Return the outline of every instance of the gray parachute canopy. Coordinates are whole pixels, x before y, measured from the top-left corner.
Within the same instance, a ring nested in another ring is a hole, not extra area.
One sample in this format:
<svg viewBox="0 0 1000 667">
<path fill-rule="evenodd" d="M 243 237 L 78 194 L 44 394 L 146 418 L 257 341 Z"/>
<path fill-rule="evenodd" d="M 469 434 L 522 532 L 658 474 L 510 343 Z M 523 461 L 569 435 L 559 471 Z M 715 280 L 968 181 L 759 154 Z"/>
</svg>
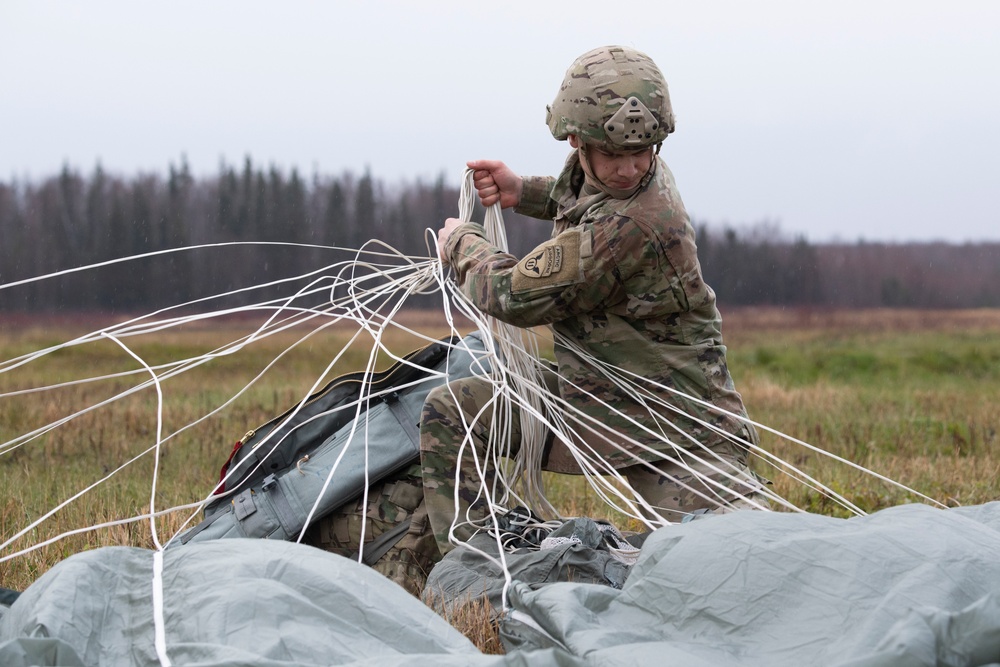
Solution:
<svg viewBox="0 0 1000 667">
<path fill-rule="evenodd" d="M 320 550 L 289 542 L 237 539 L 192 544 L 163 553 L 163 612 L 165 653 L 174 665 L 275 667 L 279 665 L 634 665 L 811 666 L 1000 665 L 1000 502 L 978 506 L 945 510 L 919 505 L 900 506 L 860 518 L 838 519 L 814 515 L 746 512 L 706 518 L 658 530 L 648 538 L 623 587 L 563 582 L 536 587 L 516 582 L 511 591 L 512 610 L 503 627 L 522 647 L 503 656 L 486 656 L 426 606 L 369 568 Z M 104 548 L 69 557 L 30 586 L 0 617 L 0 665 L 161 665 L 156 653 L 152 601 L 153 552 L 131 548 Z"/>
</svg>

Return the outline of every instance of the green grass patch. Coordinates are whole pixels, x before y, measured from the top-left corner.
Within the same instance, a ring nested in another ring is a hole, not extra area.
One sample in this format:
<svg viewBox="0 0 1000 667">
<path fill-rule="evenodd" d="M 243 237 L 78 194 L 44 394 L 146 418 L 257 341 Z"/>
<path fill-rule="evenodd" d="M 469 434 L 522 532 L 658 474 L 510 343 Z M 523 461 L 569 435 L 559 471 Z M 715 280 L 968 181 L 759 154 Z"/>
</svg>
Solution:
<svg viewBox="0 0 1000 667">
<path fill-rule="evenodd" d="M 977 504 L 1000 498 L 1000 404 L 1000 312 L 987 311 L 957 319 L 955 313 L 870 314 L 837 313 L 826 318 L 779 312 L 739 314 L 725 321 L 730 367 L 753 420 L 897 481 L 944 504 Z M 156 507 L 163 508 L 196 501 L 209 492 L 234 442 L 294 403 L 316 383 L 365 366 L 372 341 L 366 338 L 353 345 L 323 380 L 322 373 L 355 331 L 329 329 L 293 347 L 306 332 L 292 331 L 262 340 L 163 382 L 163 433 Z M 0 456 L 0 536 L 4 541 L 61 502 L 127 463 L 125 470 L 59 512 L 6 549 L 3 555 L 67 531 L 148 511 L 153 457 L 148 452 L 156 440 L 157 393 L 151 386 L 93 412 L 83 412 L 59 428 L 43 434 Z M 145 371 L 49 391 L 0 397 L 0 441 L 6 442 L 115 397 L 149 379 Z M 816 478 L 865 511 L 924 499 L 853 467 L 764 431 L 763 444 L 785 461 Z M 0 374 L 0 392 L 6 393 L 141 368 L 122 348 L 107 340 L 62 350 L 23 367 Z M 73 536 L 31 554 L 0 563 L 0 586 L 20 589 L 70 553 L 109 544 L 152 545 L 147 520 Z M 127 344 L 151 364 L 166 364 L 214 350 L 247 332 L 235 325 L 126 338 Z M 552 499 L 566 514 L 624 520 L 590 491 L 580 477 L 546 475 Z M 850 514 L 829 498 L 762 460 L 754 466 L 773 481 L 774 489 L 803 510 L 841 516 Z M 82 332 L 64 327 L 0 332 L 0 360 L 67 341 Z M 400 355 L 423 343 L 401 334 L 386 341 Z M 157 521 L 162 535 L 171 535 L 188 513 L 180 512 Z M 446 333 L 434 324 L 420 329 L 436 338 Z M 381 354 L 377 366 L 385 368 L 391 361 Z"/>
</svg>

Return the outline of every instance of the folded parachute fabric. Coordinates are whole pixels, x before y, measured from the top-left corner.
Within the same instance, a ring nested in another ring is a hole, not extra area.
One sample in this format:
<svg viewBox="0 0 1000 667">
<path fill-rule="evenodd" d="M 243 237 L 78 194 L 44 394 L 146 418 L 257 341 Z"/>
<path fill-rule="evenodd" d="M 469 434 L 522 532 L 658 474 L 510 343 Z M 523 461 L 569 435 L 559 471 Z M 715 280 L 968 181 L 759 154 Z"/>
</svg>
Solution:
<svg viewBox="0 0 1000 667">
<path fill-rule="evenodd" d="M 624 666 L 682 664 L 688 666 L 807 665 L 854 667 L 1000 664 L 1000 502 L 945 511 L 921 505 L 899 506 L 861 518 L 839 519 L 814 515 L 747 511 L 662 528 L 648 537 L 622 586 L 568 582 L 536 586 L 515 582 L 510 591 L 511 609 L 504 621 L 504 635 L 519 647 L 504 656 L 486 656 L 424 604 L 369 568 L 311 547 L 267 540 L 220 539 L 164 552 L 163 605 L 166 652 L 173 664 L 205 667 L 310 665 L 423 665 Z M 152 598 L 153 553 L 141 549 L 107 548 L 78 554 L 57 565 L 26 590 L 0 618 L 0 665 L 160 665 L 154 646 Z"/>
<path fill-rule="evenodd" d="M 464 636 L 404 590 L 368 567 L 315 548 L 284 541 L 236 539 L 201 542 L 163 552 L 163 611 L 166 651 L 171 664 L 203 667 L 379 664 L 384 665 L 453 665 L 504 664 L 501 656 L 483 656 Z M 153 586 L 153 552 L 137 548 L 111 547 L 76 554 L 57 565 L 26 589 L 0 619 L 0 664 L 133 666 L 161 665 L 154 644 Z"/>
<path fill-rule="evenodd" d="M 816 515 L 748 511 L 711 517 L 655 531 L 647 540 L 622 589 L 559 583 L 537 589 L 515 584 L 510 594 L 513 611 L 501 629 L 509 640 L 520 641 L 522 649 L 555 645 L 599 665 L 727 665 L 891 667 L 934 665 L 1000 665 L 1000 502 L 945 510 L 914 504 L 886 509 L 866 517 L 839 519 Z"/>
</svg>

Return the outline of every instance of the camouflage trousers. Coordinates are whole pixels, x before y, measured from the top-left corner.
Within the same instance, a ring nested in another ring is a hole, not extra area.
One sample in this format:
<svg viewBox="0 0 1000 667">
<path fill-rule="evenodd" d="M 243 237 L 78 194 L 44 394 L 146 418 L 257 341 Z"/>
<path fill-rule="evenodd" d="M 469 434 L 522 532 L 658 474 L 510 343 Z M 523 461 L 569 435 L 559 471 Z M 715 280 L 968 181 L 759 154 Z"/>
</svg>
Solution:
<svg viewBox="0 0 1000 667">
<path fill-rule="evenodd" d="M 429 528 L 418 464 L 414 464 L 404 473 L 369 486 L 368 502 L 364 505 L 361 497 L 312 523 L 304 536 L 304 543 L 356 560 L 361 556 L 364 562 L 414 595 L 419 597 L 432 566 L 440 557 L 434 538 Z M 364 528 L 364 550 L 360 549 L 362 528 Z"/>
<path fill-rule="evenodd" d="M 456 518 L 460 517 L 453 533 L 459 542 L 468 540 L 477 529 L 468 523 L 482 522 L 490 513 L 485 490 L 492 488 L 494 472 L 488 465 L 487 446 L 494 413 L 490 405 L 494 390 L 486 380 L 468 377 L 432 390 L 424 403 L 420 429 L 421 472 L 427 516 L 440 553 L 445 554 L 453 547 L 448 535 Z M 632 464 L 618 469 L 635 492 L 645 500 L 660 517 L 676 523 L 697 510 L 727 511 L 736 508 L 767 507 L 767 501 L 758 493 L 765 481 L 749 471 L 745 449 L 720 438 L 697 452 L 681 450 L 670 454 L 677 462 L 664 460 L 647 464 Z M 515 405 L 511 411 L 510 450 L 513 455 L 518 449 L 521 437 L 518 412 Z M 557 391 L 555 373 L 545 381 L 551 391 Z M 551 438 L 548 448 L 567 447 L 560 440 Z M 477 470 L 476 457 L 484 474 Z"/>
</svg>

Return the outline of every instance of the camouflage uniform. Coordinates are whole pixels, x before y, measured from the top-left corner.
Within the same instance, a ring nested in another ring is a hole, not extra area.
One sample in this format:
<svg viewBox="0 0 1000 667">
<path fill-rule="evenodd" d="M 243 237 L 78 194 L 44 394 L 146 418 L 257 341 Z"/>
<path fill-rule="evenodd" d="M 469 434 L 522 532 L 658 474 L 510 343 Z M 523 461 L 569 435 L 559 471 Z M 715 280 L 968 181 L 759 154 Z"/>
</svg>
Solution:
<svg viewBox="0 0 1000 667">
<path fill-rule="evenodd" d="M 482 226 L 470 223 L 455 229 L 445 248 L 462 290 L 482 311 L 522 328 L 549 323 L 557 334 L 558 390 L 562 397 L 607 428 L 587 441 L 613 466 L 621 469 L 650 504 L 684 512 L 717 505 L 682 487 L 693 480 L 691 474 L 634 445 L 625 444 L 624 454 L 604 440 L 622 432 L 659 452 L 684 457 L 662 438 L 635 427 L 636 422 L 705 457 L 705 452 L 679 434 L 667 421 L 745 473 L 745 451 L 688 417 L 695 416 L 726 432 L 755 441 L 756 433 L 741 420 L 648 385 L 649 390 L 681 411 L 668 415 L 641 405 L 559 340 L 562 336 L 600 361 L 699 399 L 739 416 L 747 415 L 728 371 L 714 291 L 703 281 L 691 226 L 668 167 L 657 157 L 649 180 L 630 199 L 617 199 L 584 185 L 577 152 L 573 152 L 559 178 L 526 178 L 518 212 L 554 222 L 553 238 L 519 260 L 488 243 Z M 472 379 L 453 383 L 459 406 L 444 387 L 431 393 L 425 404 L 421 430 L 422 472 L 429 515 L 441 549 L 447 551 L 447 531 L 454 516 L 453 498 L 458 449 L 465 436 L 460 411 L 471 421 L 493 391 Z M 469 457 L 462 460 L 462 508 L 475 501 L 480 482 Z M 581 472 L 565 448 L 554 442 L 544 468 L 565 473 Z M 491 413 L 486 412 L 472 431 L 481 451 Z M 636 464 L 637 460 L 653 462 L 665 475 Z M 739 495 L 758 485 L 751 474 L 744 473 L 751 487 L 739 489 Z M 736 484 L 717 473 L 707 474 L 730 487 Z M 679 513 L 661 513 L 669 519 L 680 519 Z M 622 414 L 612 413 L 604 404 L 614 405 Z"/>
<path fill-rule="evenodd" d="M 434 537 L 428 529 L 428 518 L 423 499 L 419 464 L 415 464 L 402 473 L 370 487 L 367 505 L 363 504 L 364 497 L 359 497 L 357 502 L 328 515 L 312 523 L 303 538 L 304 543 L 357 560 L 362 528 L 364 526 L 366 550 L 360 555 L 372 558 L 368 548 L 384 534 L 398 528 L 405 520 L 410 522 L 402 536 L 387 551 L 371 564 L 372 568 L 398 584 L 415 596 L 419 596 L 437 555 Z"/>
<path fill-rule="evenodd" d="M 658 146 L 674 129 L 674 117 L 664 76 L 649 56 L 628 47 L 612 46 L 593 49 L 574 61 L 546 115 L 553 137 L 578 145 L 559 177 L 525 177 L 517 212 L 554 222 L 553 238 L 519 259 L 492 246 L 480 225 L 469 223 L 453 229 L 443 250 L 462 289 L 480 310 L 521 328 L 550 323 L 555 333 L 558 374 L 550 388 L 586 416 L 579 423 L 582 443 L 627 477 L 631 485 L 666 518 L 675 520 L 694 509 L 739 504 L 760 485 L 746 466 L 746 450 L 732 443 L 730 435 L 755 442 L 757 433 L 740 418 L 747 414 L 728 372 L 715 294 L 702 278 L 693 231 L 670 171 L 658 155 Z M 446 537 L 453 518 L 456 473 L 459 477 L 460 516 L 481 517 L 480 479 L 470 456 L 457 457 L 466 435 L 464 424 L 474 421 L 471 444 L 482 451 L 492 413 L 477 416 L 493 392 L 483 381 L 465 380 L 431 392 L 425 404 L 421 427 L 421 471 L 429 519 L 442 553 L 450 548 Z M 594 171 L 590 148 L 615 156 L 650 152 L 651 166 L 634 190 L 618 190 L 600 181 Z M 563 442 L 553 442 L 543 466 L 564 474 L 581 472 Z M 603 366 L 614 368 L 647 391 L 652 401 L 626 392 L 600 371 Z M 733 491 L 722 495 L 664 455 L 683 460 Z M 693 453 L 704 459 L 727 462 L 741 483 L 690 459 Z M 624 441 L 623 433 L 654 451 Z M 516 450 L 520 439 L 515 432 L 510 446 Z M 684 486 L 696 486 L 708 499 Z"/>
</svg>

